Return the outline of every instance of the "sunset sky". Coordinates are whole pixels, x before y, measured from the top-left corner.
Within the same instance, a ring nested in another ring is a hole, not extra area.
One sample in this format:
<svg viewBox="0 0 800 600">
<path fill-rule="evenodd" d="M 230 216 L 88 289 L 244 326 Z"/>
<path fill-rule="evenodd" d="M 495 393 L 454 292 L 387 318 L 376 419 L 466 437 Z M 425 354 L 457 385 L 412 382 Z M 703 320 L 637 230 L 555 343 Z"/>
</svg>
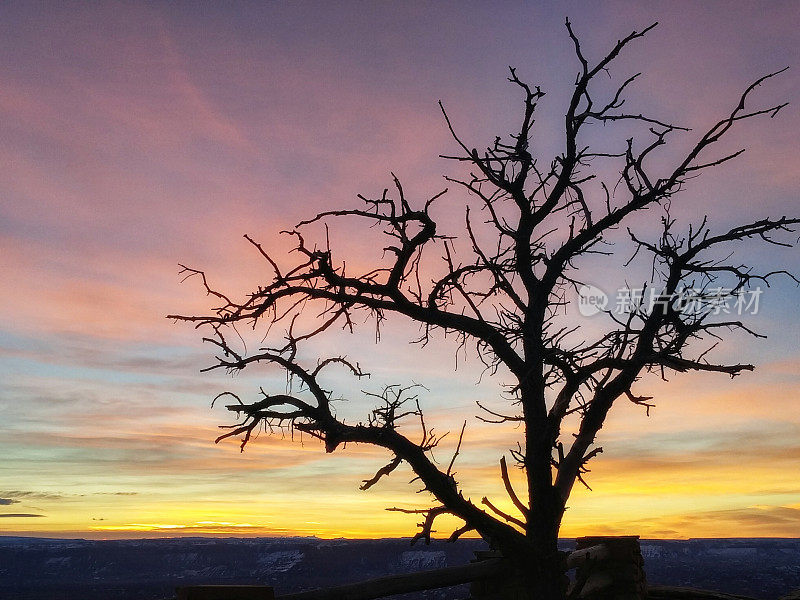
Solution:
<svg viewBox="0 0 800 600">
<path fill-rule="evenodd" d="M 540 105 L 541 149 L 557 149 L 567 95 L 579 67 L 563 23 L 569 17 L 589 56 L 597 59 L 620 38 L 657 20 L 661 24 L 617 61 L 614 76 L 644 73 L 630 97 L 631 109 L 694 128 L 685 141 L 732 110 L 743 88 L 761 75 L 788 66 L 792 69 L 757 90 L 753 101 L 760 106 L 791 102 L 779 116 L 746 124 L 730 137 L 731 150 L 747 145 L 744 156 L 692 182 L 674 202 L 678 215 L 711 215 L 714 226 L 800 213 L 797 141 L 800 137 L 800 13 L 796 2 L 510 2 L 64 3 L 3 2 L 0 12 L 0 534 L 98 538 L 213 534 L 378 537 L 413 534 L 417 518 L 382 510 L 388 506 L 425 507 L 406 469 L 364 493 L 357 487 L 389 458 L 380 450 L 354 446 L 327 456 L 317 443 L 262 435 L 240 454 L 237 442 L 212 443 L 229 415 L 209 401 L 225 389 L 254 399 L 260 386 L 283 391 L 282 373 L 258 369 L 234 377 L 198 373 L 213 360 L 199 333 L 164 316 L 199 311 L 209 306 L 197 281 L 180 282 L 178 262 L 203 269 L 217 286 L 241 295 L 270 277 L 270 270 L 241 236 L 247 232 L 280 256 L 290 248 L 278 232 L 321 210 L 355 205 L 357 194 L 378 195 L 396 172 L 412 198 L 423 201 L 446 186 L 442 174 L 459 175 L 459 166 L 437 156 L 456 152 L 436 102 L 441 99 L 465 139 L 478 148 L 519 126 L 519 93 L 506 82 L 508 66 L 547 92 Z M 633 405 L 618 405 L 599 441 L 605 449 L 587 478 L 595 491 L 575 490 L 561 534 L 637 534 L 649 538 L 797 536 L 800 529 L 800 289 L 785 278 L 763 292 L 759 313 L 747 321 L 768 339 L 735 338 L 718 350 L 726 359 L 757 364 L 757 370 L 732 379 L 720 374 L 674 376 L 667 384 L 647 379 L 638 390 L 657 397 L 650 417 Z M 520 438 L 517 430 L 477 422 L 475 402 L 495 402 L 499 382 L 479 379 L 475 361 L 455 365 L 451 340 L 437 340 L 425 349 L 405 344 L 417 331 L 398 321 L 375 346 L 373 334 L 331 339 L 374 375 L 368 383 L 340 380 L 349 415 L 367 415 L 359 389 L 377 390 L 381 384 L 418 382 L 428 388 L 419 397 L 431 423 L 442 433 L 468 423 L 457 469 L 467 495 L 478 501 L 484 494 L 506 507 L 496 461 Z M 799 251 L 751 244 L 740 257 L 754 264 L 800 271 Z M 343 222 L 332 230 L 332 241 L 364 261 L 374 247 L 357 228 Z M 464 200 L 455 191 L 446 202 L 460 216 Z M 454 432 L 436 458 L 448 459 Z"/>
</svg>

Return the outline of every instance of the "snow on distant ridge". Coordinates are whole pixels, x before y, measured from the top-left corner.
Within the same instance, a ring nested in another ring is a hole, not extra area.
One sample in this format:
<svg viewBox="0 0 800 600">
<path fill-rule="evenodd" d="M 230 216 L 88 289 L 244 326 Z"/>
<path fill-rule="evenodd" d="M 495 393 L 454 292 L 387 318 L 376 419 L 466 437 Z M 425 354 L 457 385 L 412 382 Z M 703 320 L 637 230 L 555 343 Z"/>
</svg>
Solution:
<svg viewBox="0 0 800 600">
<path fill-rule="evenodd" d="M 259 569 L 263 572 L 267 572 L 271 573 L 278 572 L 286 572 L 296 565 L 303 561 L 304 557 L 304 553 L 299 550 L 291 550 L 289 551 L 277 551 L 262 553 L 258 558 Z"/>
<path fill-rule="evenodd" d="M 447 562 L 446 552 L 442 551 L 404 551 L 401 556 L 400 562 L 403 569 L 414 571 L 439 568 L 446 566 Z"/>
</svg>

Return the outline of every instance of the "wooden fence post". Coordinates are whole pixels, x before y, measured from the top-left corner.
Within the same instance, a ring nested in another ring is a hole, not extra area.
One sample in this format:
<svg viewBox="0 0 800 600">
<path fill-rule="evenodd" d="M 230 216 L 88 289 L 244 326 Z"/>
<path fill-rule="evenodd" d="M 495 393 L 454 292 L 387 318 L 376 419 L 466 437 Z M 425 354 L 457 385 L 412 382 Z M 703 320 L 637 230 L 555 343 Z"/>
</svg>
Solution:
<svg viewBox="0 0 800 600">
<path fill-rule="evenodd" d="M 590 559 L 576 570 L 576 585 L 581 586 L 579 597 L 592 600 L 644 600 L 647 596 L 647 586 L 638 536 L 589 536 L 576 539 L 576 551 L 601 544 L 607 547 L 608 553 L 603 560 L 594 561 Z"/>
</svg>

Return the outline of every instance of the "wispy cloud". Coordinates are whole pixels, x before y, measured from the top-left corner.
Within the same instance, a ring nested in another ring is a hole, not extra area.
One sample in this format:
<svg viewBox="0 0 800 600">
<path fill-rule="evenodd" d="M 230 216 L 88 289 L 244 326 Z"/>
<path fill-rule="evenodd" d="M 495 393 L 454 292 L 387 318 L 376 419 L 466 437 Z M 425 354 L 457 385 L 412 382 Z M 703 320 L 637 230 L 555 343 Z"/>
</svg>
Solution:
<svg viewBox="0 0 800 600">
<path fill-rule="evenodd" d="M 44 492 L 15 490 L 3 490 L 0 494 L 11 497 L 39 500 L 45 499 L 46 500 L 56 500 L 65 497 L 61 494 Z"/>
<path fill-rule="evenodd" d="M 628 534 L 635 532 L 645 537 L 788 537 L 800 527 L 800 509 L 796 506 L 783 506 L 753 505 L 739 508 L 692 512 L 657 516 L 649 518 L 598 523 L 596 527 L 599 534 L 612 535 Z"/>
</svg>

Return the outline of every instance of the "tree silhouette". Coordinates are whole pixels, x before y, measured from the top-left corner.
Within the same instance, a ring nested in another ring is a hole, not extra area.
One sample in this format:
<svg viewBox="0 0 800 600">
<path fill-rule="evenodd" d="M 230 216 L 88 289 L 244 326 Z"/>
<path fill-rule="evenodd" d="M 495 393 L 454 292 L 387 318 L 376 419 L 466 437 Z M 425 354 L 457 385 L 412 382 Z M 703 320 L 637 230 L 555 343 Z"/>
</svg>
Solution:
<svg viewBox="0 0 800 600">
<path fill-rule="evenodd" d="M 248 403 L 228 392 L 236 401 L 226 408 L 239 417 L 218 440 L 242 435 L 242 449 L 259 429 L 292 429 L 320 439 L 328 453 L 348 442 L 370 444 L 389 450 L 392 460 L 360 487 L 367 490 L 405 461 L 436 503 L 419 511 L 422 522 L 415 539 L 430 539 L 436 517 L 449 513 L 464 522 L 449 539 L 474 530 L 516 563 L 529 583 L 531 598 L 563 598 L 563 557 L 557 550 L 557 538 L 566 503 L 576 482 L 582 482 L 589 461 L 602 451 L 594 442 L 614 402 L 620 399 L 649 407 L 651 398 L 631 390 L 641 375 L 708 370 L 735 376 L 753 365 L 715 362 L 699 343 L 735 329 L 758 335 L 719 309 L 721 284 L 731 298 L 783 271 L 760 273 L 733 260 L 726 247 L 754 237 L 771 244 L 791 245 L 781 238 L 800 218 L 768 218 L 715 233 L 704 218 L 683 230 L 670 215 L 670 203 L 693 176 L 734 159 L 744 151 L 712 156 L 716 143 L 740 122 L 764 115 L 774 117 L 785 104 L 750 109 L 750 93 L 781 70 L 761 77 L 745 89 L 732 110 L 700 136 L 685 128 L 624 109 L 624 93 L 640 74 L 633 75 L 606 94 L 596 91 L 596 81 L 626 46 L 647 34 L 656 24 L 622 38 L 599 62 L 591 63 L 567 20 L 579 70 L 565 114 L 563 152 L 545 165 L 530 150 L 536 107 L 545 92 L 522 81 L 512 67 L 509 80 L 523 95 L 521 126 L 510 138 L 497 137 L 482 153 L 463 142 L 442 106 L 443 117 L 461 151 L 446 158 L 469 165 L 469 176 L 447 180 L 468 193 L 462 239 L 471 257 L 459 260 L 455 239 L 440 232 L 434 214 L 447 189 L 420 203 L 407 198 L 399 179 L 377 199 L 360 196 L 360 208 L 324 211 L 287 232 L 299 260 L 285 269 L 255 239 L 245 236 L 275 273 L 273 278 L 238 301 L 212 288 L 201 271 L 183 266 L 184 274 L 200 276 L 206 292 L 219 300 L 219 307 L 207 315 L 171 316 L 211 332 L 203 340 L 217 347 L 216 361 L 209 369 L 241 370 L 251 364 L 266 363 L 281 366 L 298 385 L 281 394 L 262 390 L 259 400 Z M 482 408 L 486 422 L 519 422 L 525 439 L 511 454 L 525 475 L 526 492 L 514 491 L 505 457 L 500 459 L 500 477 L 518 514 L 508 514 L 484 498 L 482 506 L 463 496 L 452 471 L 461 443 L 447 468 L 434 462 L 430 452 L 441 439 L 428 430 L 413 388 L 392 385 L 363 399 L 375 406 L 363 422 L 348 425 L 331 406 L 332 393 L 319 382 L 322 371 L 338 365 L 358 378 L 366 375 L 358 364 L 341 355 L 322 358 L 312 365 L 302 364 L 297 355 L 304 342 L 340 327 L 353 330 L 366 314 L 378 323 L 393 316 L 420 324 L 422 345 L 438 330 L 457 335 L 459 348 L 473 348 L 491 375 L 500 373 L 512 382 L 497 393 L 509 399 L 509 413 Z M 658 208 L 661 212 L 659 232 L 652 241 L 628 228 L 631 247 L 652 258 L 652 276 L 646 287 L 656 302 L 637 302 L 623 316 L 606 309 L 608 329 L 586 340 L 571 316 L 565 293 L 581 288 L 585 259 L 594 254 L 611 261 L 609 233 L 631 223 L 633 215 Z M 390 240 L 373 267 L 356 274 L 337 261 L 329 244 L 312 245 L 303 233 L 309 224 L 343 218 L 362 219 L 364 227 L 378 226 Z M 581 141 L 587 125 L 627 122 L 642 129 L 637 137 L 621 141 L 617 152 L 593 151 Z M 282 341 L 247 354 L 228 340 L 236 324 L 255 326 L 285 324 Z M 689 149 L 666 169 L 667 158 L 653 159 L 667 140 L 676 135 L 695 136 Z M 401 420 L 418 419 L 421 438 L 413 440 L 397 428 Z M 607 184 L 601 181 L 599 165 L 614 165 L 619 178 Z M 435 276 L 427 261 L 433 250 L 446 267 Z M 579 420 L 577 431 L 562 431 L 566 417 Z M 691 291 L 693 310 L 687 310 L 687 291 Z"/>
</svg>

